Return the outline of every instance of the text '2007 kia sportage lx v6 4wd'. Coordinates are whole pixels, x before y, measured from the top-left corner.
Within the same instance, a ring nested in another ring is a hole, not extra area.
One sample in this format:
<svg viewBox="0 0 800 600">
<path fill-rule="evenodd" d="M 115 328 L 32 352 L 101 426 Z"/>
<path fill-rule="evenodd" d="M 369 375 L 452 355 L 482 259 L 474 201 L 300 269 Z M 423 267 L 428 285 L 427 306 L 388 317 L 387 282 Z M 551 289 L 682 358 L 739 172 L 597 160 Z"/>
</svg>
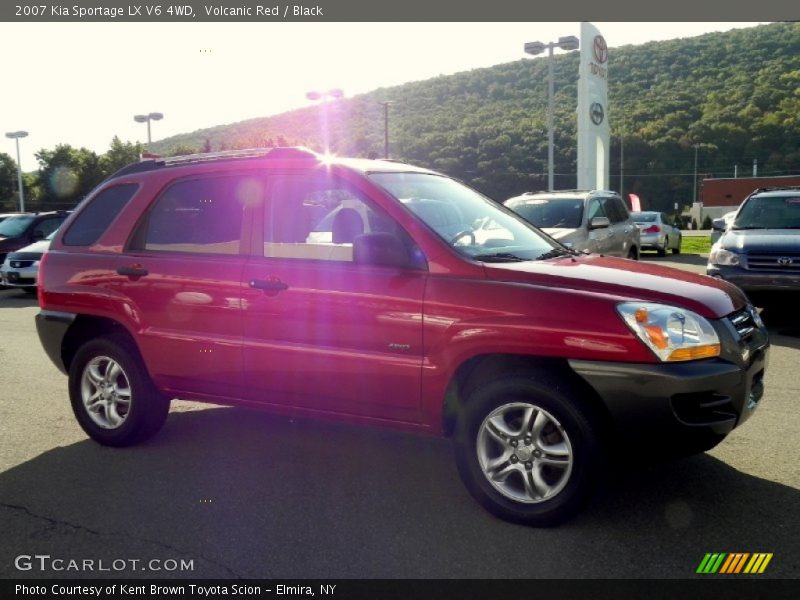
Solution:
<svg viewBox="0 0 800 600">
<path fill-rule="evenodd" d="M 300 148 L 144 161 L 122 170 L 92 192 L 57 234 L 40 268 L 39 336 L 49 356 L 69 378 L 70 403 L 81 426 L 95 441 L 112 446 L 130 445 L 154 434 L 165 422 L 171 397 L 255 406 L 286 414 L 329 417 L 453 437 L 460 474 L 469 492 L 486 508 L 502 518 L 535 525 L 554 525 L 575 512 L 589 494 L 616 448 L 699 452 L 712 447 L 750 416 L 761 399 L 769 343 L 761 319 L 738 288 L 719 280 L 619 258 L 580 254 L 561 245 L 506 209 L 442 174 L 392 161 L 328 160 Z"/>
</svg>

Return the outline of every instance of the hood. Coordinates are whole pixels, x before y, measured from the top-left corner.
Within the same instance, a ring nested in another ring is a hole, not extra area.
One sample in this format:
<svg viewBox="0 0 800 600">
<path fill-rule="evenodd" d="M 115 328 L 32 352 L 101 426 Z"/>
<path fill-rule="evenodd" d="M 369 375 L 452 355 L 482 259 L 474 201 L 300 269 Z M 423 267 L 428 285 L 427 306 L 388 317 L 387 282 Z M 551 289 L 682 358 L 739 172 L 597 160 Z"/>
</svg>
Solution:
<svg viewBox="0 0 800 600">
<path fill-rule="evenodd" d="M 741 253 L 744 252 L 753 253 L 766 252 L 770 253 L 791 252 L 789 253 L 800 252 L 800 229 L 785 229 L 763 230 L 755 229 L 751 230 L 728 230 L 718 242 L 723 248 Z"/>
<path fill-rule="evenodd" d="M 485 269 L 489 278 L 501 281 L 512 281 L 553 288 L 572 289 L 576 291 L 611 295 L 621 300 L 657 302 L 687 308 L 707 318 L 721 318 L 747 305 L 747 299 L 743 292 L 733 285 L 722 280 L 653 264 L 595 255 L 541 261 L 529 261 L 516 263 L 486 264 Z"/>
<path fill-rule="evenodd" d="M 48 250 L 51 242 L 50 240 L 40 240 L 15 251 L 22 253 L 22 252 L 29 253 L 43 253 Z"/>
</svg>

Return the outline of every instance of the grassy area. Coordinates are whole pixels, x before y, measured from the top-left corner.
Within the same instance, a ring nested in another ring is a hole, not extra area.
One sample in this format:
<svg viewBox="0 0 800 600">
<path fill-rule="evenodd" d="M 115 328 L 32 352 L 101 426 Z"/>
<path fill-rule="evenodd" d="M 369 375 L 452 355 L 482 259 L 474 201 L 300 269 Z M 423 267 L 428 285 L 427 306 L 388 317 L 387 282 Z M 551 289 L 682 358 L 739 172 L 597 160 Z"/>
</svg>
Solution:
<svg viewBox="0 0 800 600">
<path fill-rule="evenodd" d="M 695 237 L 683 236 L 681 244 L 681 253 L 686 254 L 709 254 L 711 245 L 710 237 L 706 236 L 700 237 Z"/>
</svg>

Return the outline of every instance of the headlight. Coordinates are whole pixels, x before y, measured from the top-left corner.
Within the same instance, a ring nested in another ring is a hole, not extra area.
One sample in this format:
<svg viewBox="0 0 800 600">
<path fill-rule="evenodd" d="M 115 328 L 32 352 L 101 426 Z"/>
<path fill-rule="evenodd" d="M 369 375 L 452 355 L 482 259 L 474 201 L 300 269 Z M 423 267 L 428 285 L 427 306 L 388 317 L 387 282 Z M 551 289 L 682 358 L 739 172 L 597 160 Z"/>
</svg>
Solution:
<svg viewBox="0 0 800 600">
<path fill-rule="evenodd" d="M 740 258 L 738 254 L 722 248 L 716 247 L 712 247 L 709 257 L 709 262 L 710 264 L 726 266 L 736 266 L 740 264 Z"/>
<path fill-rule="evenodd" d="M 714 357 L 720 355 L 720 345 L 718 336 L 708 320 L 689 310 L 661 304 L 628 302 L 617 305 L 619 314 L 631 329 L 658 357 L 662 361 L 683 361 Z"/>
</svg>

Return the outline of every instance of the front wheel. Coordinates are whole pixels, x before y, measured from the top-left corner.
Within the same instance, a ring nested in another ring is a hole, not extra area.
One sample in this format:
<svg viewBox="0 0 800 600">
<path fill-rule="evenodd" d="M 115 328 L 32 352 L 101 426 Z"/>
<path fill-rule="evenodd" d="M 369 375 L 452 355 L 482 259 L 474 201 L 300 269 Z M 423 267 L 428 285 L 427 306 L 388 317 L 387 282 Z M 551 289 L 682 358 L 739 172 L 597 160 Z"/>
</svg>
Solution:
<svg viewBox="0 0 800 600">
<path fill-rule="evenodd" d="M 72 409 L 80 425 L 91 438 L 104 445 L 115 446 L 133 445 L 154 435 L 163 425 L 168 414 L 170 401 L 156 390 L 135 347 L 125 337 L 111 336 L 89 341 L 78 350 L 70 366 L 69 375 L 69 391 Z"/>
<path fill-rule="evenodd" d="M 474 392 L 468 399 L 458 420 L 454 442 L 459 473 L 465 485 L 474 498 L 490 512 L 503 519 L 534 526 L 553 526 L 572 516 L 588 498 L 599 473 L 601 461 L 601 446 L 599 437 L 580 401 L 564 382 L 553 380 L 542 373 L 533 376 L 509 378 L 488 384 Z"/>
<path fill-rule="evenodd" d="M 680 236 L 677 241 L 677 244 L 672 250 L 673 255 L 679 255 L 681 251 L 681 248 L 682 240 Z"/>
</svg>

